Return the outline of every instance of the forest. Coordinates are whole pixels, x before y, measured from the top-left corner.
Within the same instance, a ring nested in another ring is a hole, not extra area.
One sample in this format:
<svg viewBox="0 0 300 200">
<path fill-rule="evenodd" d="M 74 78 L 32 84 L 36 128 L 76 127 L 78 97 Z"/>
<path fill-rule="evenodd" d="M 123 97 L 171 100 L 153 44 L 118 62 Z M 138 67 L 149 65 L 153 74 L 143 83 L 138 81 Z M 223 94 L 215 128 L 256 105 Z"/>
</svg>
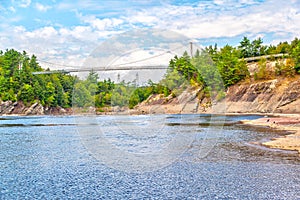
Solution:
<svg viewBox="0 0 300 200">
<path fill-rule="evenodd" d="M 209 46 L 202 50 L 197 50 L 192 57 L 185 53 L 170 60 L 168 69 L 162 80 L 158 83 L 153 83 L 150 79 L 146 85 L 137 87 L 133 82 L 127 82 L 123 81 L 116 83 L 109 79 L 100 81 L 97 73 L 92 70 L 84 81 L 76 76 L 68 74 L 61 74 L 33 75 L 32 72 L 50 70 L 41 68 L 35 55 L 29 56 L 25 51 L 19 52 L 13 49 L 0 51 L 0 101 L 21 101 L 28 106 L 37 102 L 46 107 L 61 107 L 65 108 L 74 107 L 85 107 L 94 106 L 100 111 L 105 107 L 115 106 L 132 108 L 139 103 L 143 101 L 153 94 L 160 94 L 178 96 L 187 86 L 198 87 L 203 87 L 204 91 L 209 95 L 213 95 L 220 99 L 224 98 L 226 88 L 239 82 L 251 78 L 244 58 L 266 55 L 272 55 L 282 53 L 287 62 L 276 62 L 276 69 L 274 74 L 268 72 L 266 68 L 266 59 L 262 59 L 258 61 L 259 69 L 254 75 L 254 81 L 269 79 L 279 76 L 290 77 L 300 73 L 300 40 L 296 38 L 290 42 L 281 42 L 277 45 L 264 45 L 261 37 L 252 41 L 245 36 L 236 47 L 228 45 L 218 48 L 217 44 Z"/>
</svg>

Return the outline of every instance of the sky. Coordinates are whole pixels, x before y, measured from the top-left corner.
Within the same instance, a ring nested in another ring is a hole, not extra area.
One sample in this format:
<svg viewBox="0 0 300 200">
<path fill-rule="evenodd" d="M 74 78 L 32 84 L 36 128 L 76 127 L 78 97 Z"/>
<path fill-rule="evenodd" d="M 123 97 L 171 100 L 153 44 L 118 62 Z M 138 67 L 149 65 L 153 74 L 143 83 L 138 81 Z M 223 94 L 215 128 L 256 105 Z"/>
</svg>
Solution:
<svg viewBox="0 0 300 200">
<path fill-rule="evenodd" d="M 300 1 L 294 0 L 276 0 L 272 1 L 262 0 L 205 0 L 201 1 L 191 0 L 167 0 L 163 1 L 151 0 L 114 0 L 110 1 L 82 0 L 0 0 L 0 49 L 4 50 L 13 48 L 19 51 L 25 50 L 28 54 L 35 54 L 41 62 L 45 61 L 72 66 L 78 66 L 83 64 L 93 51 L 106 41 L 110 41 L 112 37 L 117 37 L 128 31 L 160 29 L 176 32 L 188 38 L 199 46 L 212 45 L 216 42 L 220 47 L 228 44 L 237 46 L 244 35 L 251 39 L 261 37 L 265 44 L 276 44 L 281 41 L 289 41 L 300 35 Z M 55 67 L 50 65 L 45 67 Z"/>
</svg>

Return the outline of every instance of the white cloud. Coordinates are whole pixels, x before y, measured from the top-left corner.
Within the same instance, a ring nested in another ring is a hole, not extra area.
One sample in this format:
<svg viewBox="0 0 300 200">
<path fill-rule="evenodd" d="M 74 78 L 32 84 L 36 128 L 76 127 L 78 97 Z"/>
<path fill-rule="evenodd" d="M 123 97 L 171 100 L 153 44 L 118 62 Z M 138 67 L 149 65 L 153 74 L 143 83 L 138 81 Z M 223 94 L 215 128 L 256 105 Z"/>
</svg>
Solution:
<svg viewBox="0 0 300 200">
<path fill-rule="evenodd" d="M 70 29 L 66 28 L 62 28 L 57 30 L 53 27 L 49 26 L 41 28 L 31 31 L 26 30 L 26 28 L 22 26 L 13 26 L 9 27 L 6 27 L 6 32 L 0 32 L 0 49 L 8 49 L 13 48 L 19 51 L 26 50 L 30 54 L 35 54 L 39 59 L 51 61 L 55 63 L 67 64 L 68 65 L 73 64 L 80 65 L 90 52 L 92 50 L 96 47 L 95 40 L 97 40 L 96 34 L 91 32 L 90 27 L 75 27 Z M 60 67 L 58 66 L 47 66 L 43 63 L 43 67 L 49 67 L 53 69 Z M 94 41 L 90 41 L 94 39 Z"/>
<path fill-rule="evenodd" d="M 13 0 L 9 1 L 5 0 L 5 3 L 8 4 L 3 6 L 7 8 L 9 7 L 11 7 L 7 5 L 9 5 L 23 8 L 28 8 L 31 4 L 31 0 Z M 0 6 L 1 8 L 1 4 Z"/>
<path fill-rule="evenodd" d="M 103 1 L 100 3 L 97 1 L 93 0 L 77 1 L 70 0 L 66 0 L 59 3 L 58 3 L 57 7 L 58 9 L 67 10 L 104 10 L 108 8 L 114 6 L 112 5 L 117 5 L 123 1 Z"/>
<path fill-rule="evenodd" d="M 12 6 L 10 6 L 9 9 L 12 13 L 15 13 L 16 11 L 16 9 Z"/>
<path fill-rule="evenodd" d="M 77 14 L 77 15 L 81 21 L 85 23 L 90 25 L 93 28 L 101 31 L 110 30 L 114 28 L 118 28 L 124 21 L 122 19 L 116 18 L 106 18 L 100 19 L 93 15 L 89 15 L 85 16 L 81 14 Z"/>
<path fill-rule="evenodd" d="M 149 25 L 154 27 L 174 30 L 193 38 L 207 38 L 232 37 L 247 34 L 269 33 L 284 32 L 290 33 L 296 36 L 300 31 L 298 24 L 300 24 L 300 16 L 299 12 L 300 8 L 297 4 L 292 2 L 270 1 L 258 4 L 253 1 L 246 3 L 243 1 L 230 5 L 225 1 L 221 1 L 217 0 L 215 5 L 209 5 L 209 7 L 197 5 L 197 7 L 188 5 L 182 6 L 166 5 L 163 7 L 156 7 L 150 8 L 141 12 L 134 12 L 127 16 L 126 15 L 126 20 L 133 24 L 138 23 Z M 241 6 L 246 4 L 249 6 Z"/>
<path fill-rule="evenodd" d="M 223 0 L 214 0 L 214 3 L 218 5 L 222 5 L 226 2 Z"/>
<path fill-rule="evenodd" d="M 250 1 L 243 0 L 237 1 L 215 0 L 214 3 L 200 2 L 191 6 L 187 4 L 179 6 L 165 4 L 162 6 L 155 6 L 133 10 L 129 8 L 129 11 L 125 13 L 120 13 L 118 17 L 112 17 L 100 18 L 95 15 L 91 15 L 79 14 L 78 16 L 86 25 L 90 26 L 97 31 L 109 32 L 113 33 L 114 30 L 123 31 L 131 28 L 146 27 L 150 27 L 174 30 L 189 37 L 199 39 L 208 38 L 233 37 L 241 35 L 267 33 L 286 32 L 295 35 L 299 34 L 299 29 L 297 25 L 300 24 L 299 7 L 296 2 L 267 1 L 262 3 L 254 0 Z M 94 3 L 90 1 L 86 1 L 83 6 L 90 9 Z M 60 4 L 66 6 L 71 6 L 69 3 Z"/>
<path fill-rule="evenodd" d="M 36 3 L 35 6 L 38 11 L 45 12 L 50 9 L 51 9 L 51 6 L 45 5 L 38 3 Z"/>
<path fill-rule="evenodd" d="M 136 23 L 140 23 L 150 26 L 148 25 L 153 25 L 157 23 L 159 20 L 156 16 L 150 13 L 148 13 L 144 11 L 139 11 L 141 12 L 138 12 L 134 15 L 127 18 L 128 21 L 133 24 Z"/>
<path fill-rule="evenodd" d="M 58 36 L 58 33 L 56 29 L 52 27 L 48 26 L 50 27 L 45 27 L 35 30 L 31 32 L 26 32 L 26 36 L 30 37 L 28 38 L 33 38 L 46 40 L 51 39 L 54 37 Z M 54 42 L 53 40 L 52 42 Z"/>
<path fill-rule="evenodd" d="M 31 0 L 21 0 L 19 4 L 20 7 L 26 8 L 30 6 L 31 2 Z"/>
<path fill-rule="evenodd" d="M 30 53 L 34 53 L 41 59 L 46 59 L 48 58 L 61 63 L 73 63 L 79 65 L 90 52 L 102 41 L 113 35 L 115 35 L 131 29 L 145 26 L 175 31 L 194 39 L 202 39 L 234 37 L 244 35 L 252 37 L 263 36 L 267 37 L 268 33 L 273 34 L 272 43 L 292 38 L 299 35 L 300 31 L 300 10 L 299 1 L 268 1 L 261 3 L 257 3 L 257 1 L 250 1 L 242 0 L 229 5 L 227 1 L 216 0 L 215 3 L 204 2 L 202 1 L 192 6 L 186 4 L 182 6 L 172 5 L 168 4 L 145 7 L 135 10 L 131 8 L 126 12 L 122 12 L 112 17 L 109 14 L 105 17 L 100 17 L 96 13 L 92 14 L 83 10 L 86 8 L 92 9 L 96 2 L 88 1 L 76 2 L 72 5 L 70 1 L 64 1 L 58 4 L 59 8 L 64 9 L 75 9 L 80 3 L 84 7 L 78 7 L 77 16 L 81 23 L 71 27 L 63 26 L 49 26 L 54 23 L 51 23 L 47 26 L 28 31 L 25 27 L 19 26 L 0 27 L 5 31 L 0 32 L 0 49 L 13 48 L 20 50 L 25 50 Z M 51 7 L 36 2 L 35 8 L 40 11 L 47 11 Z M 15 8 L 19 6 L 27 7 L 31 5 L 31 0 L 22 0 Z M 96 9 L 100 9 L 104 6 L 100 4 Z M 15 9 L 7 7 L 12 11 Z M 13 23 L 11 19 L 9 23 Z"/>
</svg>

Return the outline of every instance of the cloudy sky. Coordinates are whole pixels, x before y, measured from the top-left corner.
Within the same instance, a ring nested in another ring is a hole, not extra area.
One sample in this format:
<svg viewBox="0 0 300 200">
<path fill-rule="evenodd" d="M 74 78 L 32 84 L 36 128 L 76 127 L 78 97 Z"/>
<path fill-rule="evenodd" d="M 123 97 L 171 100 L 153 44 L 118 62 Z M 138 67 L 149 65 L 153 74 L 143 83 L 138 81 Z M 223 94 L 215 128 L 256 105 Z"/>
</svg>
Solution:
<svg viewBox="0 0 300 200">
<path fill-rule="evenodd" d="M 222 46 L 226 44 L 237 45 L 243 36 L 247 36 L 252 39 L 262 37 L 265 44 L 275 44 L 281 41 L 290 41 L 295 37 L 299 37 L 300 29 L 300 1 L 294 0 L 283 1 L 279 0 L 270 1 L 258 0 L 205 0 L 201 1 L 191 0 L 167 0 L 163 1 L 153 0 L 115 0 L 111 1 L 95 0 L 84 0 L 80 1 L 72 0 L 0 0 L 0 50 L 13 48 L 20 51 L 25 50 L 30 54 L 35 54 L 41 60 L 70 65 L 79 65 L 103 42 L 114 36 L 129 30 L 154 28 L 174 31 L 187 37 L 203 46 L 216 43 Z"/>
</svg>

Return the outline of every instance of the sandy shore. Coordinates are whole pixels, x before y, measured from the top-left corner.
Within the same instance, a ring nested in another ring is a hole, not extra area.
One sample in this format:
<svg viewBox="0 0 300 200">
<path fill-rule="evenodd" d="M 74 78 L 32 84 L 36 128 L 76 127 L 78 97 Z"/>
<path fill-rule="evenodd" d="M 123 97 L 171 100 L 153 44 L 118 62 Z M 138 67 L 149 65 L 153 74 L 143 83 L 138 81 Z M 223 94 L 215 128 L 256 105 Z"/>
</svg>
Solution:
<svg viewBox="0 0 300 200">
<path fill-rule="evenodd" d="M 287 135 L 277 138 L 272 139 L 271 141 L 265 142 L 262 144 L 270 148 L 276 148 L 285 150 L 289 150 L 298 151 L 300 157 L 300 115 L 298 114 L 293 114 L 291 115 L 279 115 L 272 117 L 265 117 L 255 120 L 243 120 L 242 123 L 245 124 L 257 126 L 263 126 L 281 130 L 283 130 L 291 132 L 291 134 Z"/>
</svg>

